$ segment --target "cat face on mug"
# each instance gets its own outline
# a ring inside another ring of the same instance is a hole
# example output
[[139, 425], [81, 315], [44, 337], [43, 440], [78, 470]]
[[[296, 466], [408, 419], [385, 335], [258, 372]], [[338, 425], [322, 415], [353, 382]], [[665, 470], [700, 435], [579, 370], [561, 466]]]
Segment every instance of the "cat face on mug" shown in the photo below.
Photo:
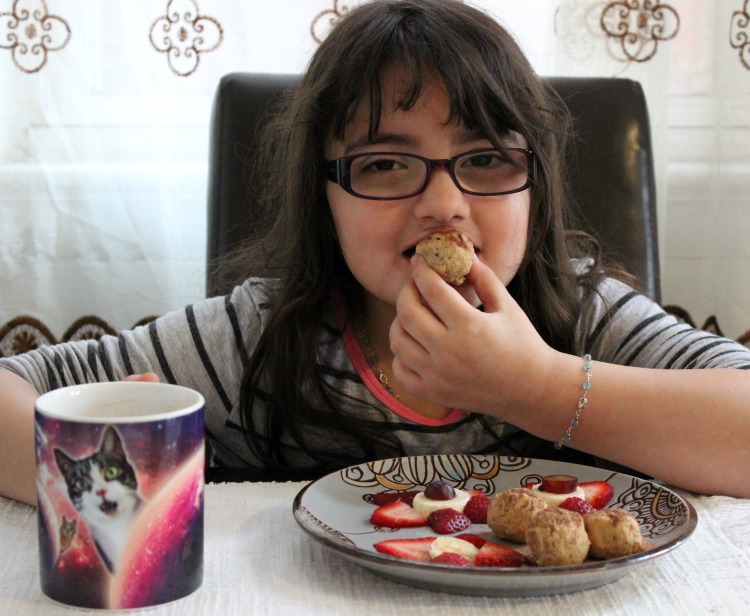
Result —
[[72, 458], [58, 448], [54, 449], [55, 460], [65, 480], [70, 501], [87, 522], [100, 553], [109, 569], [113, 571], [121, 553], [124, 541], [142, 500], [138, 492], [138, 486], [135, 470], [129, 462], [120, 437], [115, 428], [108, 426], [104, 431], [99, 449], [89, 456], [81, 458]]

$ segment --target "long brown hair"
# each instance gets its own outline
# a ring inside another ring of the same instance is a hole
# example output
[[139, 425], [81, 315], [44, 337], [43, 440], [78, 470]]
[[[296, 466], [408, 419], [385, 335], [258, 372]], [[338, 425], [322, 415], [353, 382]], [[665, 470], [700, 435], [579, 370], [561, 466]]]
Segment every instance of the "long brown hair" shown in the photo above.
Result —
[[[398, 105], [407, 110], [416, 102], [426, 81], [435, 76], [442, 80], [450, 97], [451, 115], [497, 144], [509, 129], [523, 134], [538, 160], [537, 179], [532, 189], [528, 241], [524, 260], [509, 289], [545, 341], [556, 349], [572, 352], [579, 298], [565, 231], [568, 196], [562, 163], [571, 121], [565, 109], [533, 70], [511, 35], [490, 16], [457, 0], [381, 0], [357, 7], [340, 20], [314, 55], [305, 74], [268, 130], [266, 151], [257, 177], [265, 178], [263, 208], [272, 215], [267, 235], [248, 249], [246, 274], [279, 278], [279, 287], [267, 325], [251, 354], [243, 382], [241, 402], [243, 425], [251, 448], [267, 467], [294, 476], [293, 465], [284, 457], [281, 439], [284, 434], [318, 463], [317, 474], [351, 463], [398, 452], [381, 422], [369, 423], [350, 418], [345, 411], [347, 400], [327, 385], [316, 367], [321, 333], [335, 293], [349, 310], [361, 306], [361, 288], [348, 269], [341, 254], [325, 193], [324, 146], [328, 139], [340, 137], [360, 102], [370, 107], [370, 130], [376, 131], [382, 106], [381, 77], [384, 68], [397, 66], [409, 76]], [[345, 461], [309, 439], [310, 425], [319, 430], [342, 431], [357, 437], [361, 448]]]

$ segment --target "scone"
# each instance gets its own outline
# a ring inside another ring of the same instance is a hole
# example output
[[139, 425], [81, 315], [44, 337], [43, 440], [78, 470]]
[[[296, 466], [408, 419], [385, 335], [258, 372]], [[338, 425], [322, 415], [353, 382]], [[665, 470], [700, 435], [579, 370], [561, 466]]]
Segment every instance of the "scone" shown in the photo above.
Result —
[[578, 513], [556, 507], [549, 507], [534, 515], [527, 529], [525, 538], [533, 556], [538, 564], [542, 566], [569, 565], [580, 564], [585, 560], [589, 550], [590, 541], [585, 529], [583, 517]]
[[641, 533], [638, 522], [632, 514], [624, 509], [613, 508], [596, 511], [586, 514], [583, 518], [586, 530], [591, 541], [590, 554], [593, 558], [606, 559], [619, 557], [637, 553], [645, 550], [645, 541]]
[[490, 502], [487, 514], [487, 523], [492, 531], [503, 538], [520, 543], [525, 541], [527, 527], [536, 513], [548, 507], [542, 498], [526, 488], [508, 488], [494, 496]]
[[461, 285], [471, 268], [474, 250], [471, 241], [461, 232], [457, 230], [449, 230], [434, 233], [417, 244], [416, 253], [424, 258], [430, 266], [434, 270], [448, 283], [455, 286]]

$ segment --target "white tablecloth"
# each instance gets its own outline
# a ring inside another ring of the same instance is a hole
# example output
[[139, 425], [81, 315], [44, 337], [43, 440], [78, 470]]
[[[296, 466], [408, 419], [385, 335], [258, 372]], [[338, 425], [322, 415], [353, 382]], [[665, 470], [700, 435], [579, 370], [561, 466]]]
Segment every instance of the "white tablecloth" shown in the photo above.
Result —
[[[142, 611], [152, 616], [171, 615], [299, 615], [351, 616], [355, 614], [406, 616], [542, 615], [577, 616], [591, 615], [750, 614], [750, 500], [683, 494], [697, 509], [699, 525], [687, 542], [671, 552], [636, 567], [631, 574], [611, 584], [588, 591], [555, 596], [511, 599], [461, 596], [422, 590], [388, 581], [350, 563], [312, 539], [293, 521], [292, 502], [303, 483], [249, 483], [206, 485], [204, 585], [196, 593], [172, 604]], [[36, 509], [0, 497], [0, 614], [11, 616], [88, 613], [52, 605], [39, 589]]]

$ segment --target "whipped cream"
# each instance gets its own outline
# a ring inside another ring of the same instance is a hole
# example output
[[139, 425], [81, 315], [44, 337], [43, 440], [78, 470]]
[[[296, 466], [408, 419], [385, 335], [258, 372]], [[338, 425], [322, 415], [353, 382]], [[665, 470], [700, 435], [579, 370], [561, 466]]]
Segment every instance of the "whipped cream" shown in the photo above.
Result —
[[541, 484], [536, 484], [532, 486], [532, 491], [544, 499], [548, 506], [557, 506], [568, 498], [577, 497], [585, 501], [585, 493], [579, 486], [572, 492], [561, 494], [553, 493], [541, 490]]

